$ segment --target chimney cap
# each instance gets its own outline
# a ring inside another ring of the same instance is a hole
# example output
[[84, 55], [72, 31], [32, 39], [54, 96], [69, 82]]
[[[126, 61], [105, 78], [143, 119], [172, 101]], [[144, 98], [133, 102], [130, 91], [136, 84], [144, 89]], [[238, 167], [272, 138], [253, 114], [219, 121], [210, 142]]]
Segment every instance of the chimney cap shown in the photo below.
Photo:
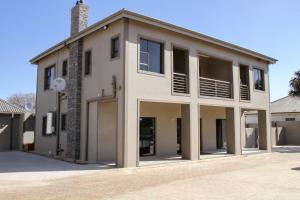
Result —
[[76, 5], [80, 4], [84, 4], [85, 3], [84, 0], [77, 0]]

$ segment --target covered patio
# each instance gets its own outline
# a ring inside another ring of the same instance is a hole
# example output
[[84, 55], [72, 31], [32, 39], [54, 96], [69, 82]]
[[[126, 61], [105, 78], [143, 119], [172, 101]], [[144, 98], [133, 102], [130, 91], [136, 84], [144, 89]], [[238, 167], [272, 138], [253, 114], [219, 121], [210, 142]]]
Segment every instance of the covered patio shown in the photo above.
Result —
[[190, 140], [189, 142], [190, 134], [190, 114], [189, 116], [190, 106], [187, 104], [165, 103], [155, 102], [140, 102], [139, 131], [139, 166], [143, 166], [177, 162], [186, 160], [190, 160]]

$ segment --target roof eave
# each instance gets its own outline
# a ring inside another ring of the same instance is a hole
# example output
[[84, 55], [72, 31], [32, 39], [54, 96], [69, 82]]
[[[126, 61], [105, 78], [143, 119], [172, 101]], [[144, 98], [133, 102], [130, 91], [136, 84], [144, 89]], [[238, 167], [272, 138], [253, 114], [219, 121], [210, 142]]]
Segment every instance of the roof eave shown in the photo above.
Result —
[[96, 23], [91, 26], [80, 32], [75, 35], [68, 38], [52, 47], [46, 50], [30, 60], [29, 62], [32, 64], [37, 64], [39, 60], [48, 55], [68, 45], [73, 42], [90, 34], [97, 30], [101, 29], [104, 26], [122, 18], [123, 17], [122, 15], [124, 11], [124, 9], [121, 10], [100, 21]]
[[186, 35], [195, 38], [220, 46], [254, 57], [258, 59], [264, 60], [270, 64], [275, 64], [278, 60], [251, 50], [229, 43], [197, 32], [193, 31], [159, 20], [142, 15], [123, 9], [119, 11], [100, 21], [84, 30], [73, 36], [68, 38], [47, 50], [38, 55], [30, 60], [30, 64], [37, 64], [39, 60], [52, 53], [60, 49], [77, 40], [86, 36], [95, 31], [100, 29], [104, 26], [111, 23], [124, 17], [134, 20], [147, 23], [156, 26], [174, 31], [178, 33]]

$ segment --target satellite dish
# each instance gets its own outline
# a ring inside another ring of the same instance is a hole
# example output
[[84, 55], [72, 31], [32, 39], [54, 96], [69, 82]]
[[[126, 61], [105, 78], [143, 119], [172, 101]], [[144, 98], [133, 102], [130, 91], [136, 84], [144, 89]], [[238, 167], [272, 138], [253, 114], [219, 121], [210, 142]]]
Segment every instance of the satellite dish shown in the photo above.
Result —
[[28, 111], [32, 111], [33, 107], [32, 103], [28, 103], [25, 105], [25, 109]]
[[60, 92], [64, 91], [64, 90], [66, 86], [66, 81], [62, 78], [58, 77], [60, 78], [57, 78], [54, 80], [53, 81], [51, 84], [51, 89], [55, 91]]

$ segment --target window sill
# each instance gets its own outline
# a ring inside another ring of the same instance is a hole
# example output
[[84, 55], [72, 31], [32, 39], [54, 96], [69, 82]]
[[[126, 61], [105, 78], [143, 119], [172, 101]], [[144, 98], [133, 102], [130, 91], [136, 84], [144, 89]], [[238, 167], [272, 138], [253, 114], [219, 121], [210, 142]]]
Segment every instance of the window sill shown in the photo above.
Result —
[[254, 89], [254, 92], [265, 93], [265, 90], [262, 90]]
[[244, 100], [240, 99], [240, 102], [247, 103], [251, 103], [251, 100]]
[[201, 98], [205, 99], [209, 99], [222, 100], [230, 101], [234, 101], [234, 98], [225, 98], [219, 97], [209, 96], [199, 95], [200, 100]]
[[142, 70], [138, 70], [138, 73], [143, 74], [154, 76], [161, 77], [165, 78], [165, 74], [163, 74], [155, 72], [146, 71]]
[[121, 59], [120, 58], [120, 56], [117, 56], [113, 58], [111, 56], [110, 58], [111, 63], [113, 61]]
[[54, 133], [50, 134], [44, 134], [41, 136], [45, 137], [49, 137], [56, 136], [56, 134]]
[[88, 77], [87, 78], [92, 76], [92, 74], [90, 73], [88, 74], [84, 74], [84, 77]]
[[175, 96], [180, 96], [187, 97], [191, 97], [191, 94], [187, 93], [180, 93], [172, 92], [172, 95]]

